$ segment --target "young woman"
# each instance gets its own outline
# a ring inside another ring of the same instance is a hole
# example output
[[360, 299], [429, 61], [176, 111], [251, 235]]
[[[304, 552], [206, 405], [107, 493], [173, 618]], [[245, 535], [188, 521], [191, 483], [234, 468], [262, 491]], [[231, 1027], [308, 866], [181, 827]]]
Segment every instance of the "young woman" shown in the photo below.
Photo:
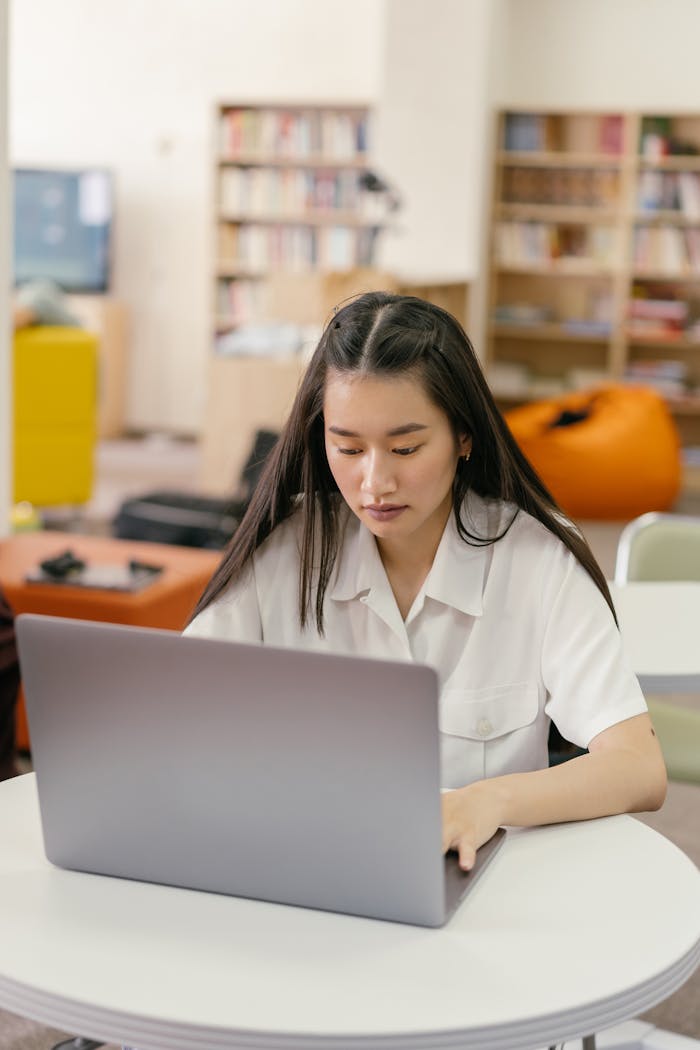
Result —
[[[476, 849], [502, 825], [534, 825], [658, 808], [665, 797], [665, 767], [639, 686], [624, 657], [605, 578], [579, 531], [561, 512], [516, 445], [495, 406], [467, 336], [449, 313], [415, 298], [369, 292], [341, 308], [326, 327], [299, 390], [289, 418], [244, 519], [200, 601], [187, 632], [210, 637], [424, 662], [439, 674], [444, 849], [456, 848], [463, 868], [472, 866]], [[589, 752], [549, 769], [547, 743], [551, 719], [565, 738]]]

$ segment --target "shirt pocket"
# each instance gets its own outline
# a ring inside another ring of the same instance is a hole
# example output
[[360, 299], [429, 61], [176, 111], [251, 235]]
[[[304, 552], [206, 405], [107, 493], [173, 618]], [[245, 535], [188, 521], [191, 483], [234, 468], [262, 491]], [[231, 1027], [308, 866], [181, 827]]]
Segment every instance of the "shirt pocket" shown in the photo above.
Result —
[[447, 688], [440, 697], [439, 726], [443, 739], [443, 781], [446, 786], [455, 786], [488, 776], [499, 775], [534, 767], [533, 763], [540, 761], [534, 731], [539, 709], [539, 691], [536, 681], [525, 681], [477, 689]]

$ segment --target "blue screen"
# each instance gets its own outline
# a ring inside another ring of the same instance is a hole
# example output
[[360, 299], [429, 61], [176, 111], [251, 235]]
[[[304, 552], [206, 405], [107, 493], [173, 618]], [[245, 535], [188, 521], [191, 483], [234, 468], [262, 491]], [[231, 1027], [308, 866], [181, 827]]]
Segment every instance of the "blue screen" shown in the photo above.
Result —
[[14, 280], [16, 285], [37, 279], [51, 279], [68, 292], [105, 292], [109, 289], [110, 245], [113, 206], [111, 174], [103, 170], [56, 171], [16, 169], [13, 174], [14, 200]]

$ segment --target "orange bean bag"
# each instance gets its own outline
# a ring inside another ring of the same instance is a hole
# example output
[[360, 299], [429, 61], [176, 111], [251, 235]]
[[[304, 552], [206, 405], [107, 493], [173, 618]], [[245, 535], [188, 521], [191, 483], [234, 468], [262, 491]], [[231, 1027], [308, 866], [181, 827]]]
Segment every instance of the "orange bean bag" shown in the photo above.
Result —
[[649, 511], [668, 510], [678, 495], [681, 483], [680, 439], [675, 424], [663, 398], [651, 388], [640, 386], [610, 385], [529, 404], [505, 413], [505, 419], [519, 446], [563, 510], [573, 518], [627, 520]]

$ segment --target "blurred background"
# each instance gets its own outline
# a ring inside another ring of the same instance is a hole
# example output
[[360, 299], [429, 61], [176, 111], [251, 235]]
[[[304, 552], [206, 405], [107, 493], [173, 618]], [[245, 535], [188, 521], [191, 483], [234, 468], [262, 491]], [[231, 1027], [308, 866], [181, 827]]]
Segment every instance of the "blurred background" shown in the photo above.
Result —
[[[221, 495], [235, 490], [256, 429], [277, 427], [295, 389], [299, 367], [329, 309], [345, 296], [366, 287], [395, 287], [433, 298], [461, 317], [490, 373], [504, 408], [630, 373], [664, 390], [685, 449], [682, 497], [694, 490], [700, 349], [693, 348], [695, 232], [678, 224], [679, 215], [692, 224], [698, 175], [684, 168], [686, 210], [661, 199], [682, 184], [677, 169], [647, 171], [653, 150], [700, 149], [700, 107], [694, 41], [700, 12], [693, 0], [358, 0], [351, 6], [336, 0], [204, 0], [203, 4], [24, 0], [6, 5], [4, 48], [7, 175], [1, 207], [14, 232], [6, 285], [15, 299], [38, 279], [50, 278], [66, 293], [59, 306], [98, 340], [95, 471], [79, 493], [49, 491], [26, 479], [27, 463], [6, 433], [3, 473], [4, 522], [18, 501], [43, 511], [43, 522], [80, 506], [83, 522], [110, 521], [126, 494], [164, 487]], [[641, 350], [634, 342], [632, 301], [673, 302]], [[634, 256], [644, 235], [661, 256], [646, 267], [667, 280], [661, 288], [638, 282]], [[645, 191], [658, 194], [655, 213], [641, 234], [633, 214]], [[154, 474], [139, 479], [133, 453], [138, 436], [142, 468]], [[532, 159], [516, 166], [524, 147]]]

